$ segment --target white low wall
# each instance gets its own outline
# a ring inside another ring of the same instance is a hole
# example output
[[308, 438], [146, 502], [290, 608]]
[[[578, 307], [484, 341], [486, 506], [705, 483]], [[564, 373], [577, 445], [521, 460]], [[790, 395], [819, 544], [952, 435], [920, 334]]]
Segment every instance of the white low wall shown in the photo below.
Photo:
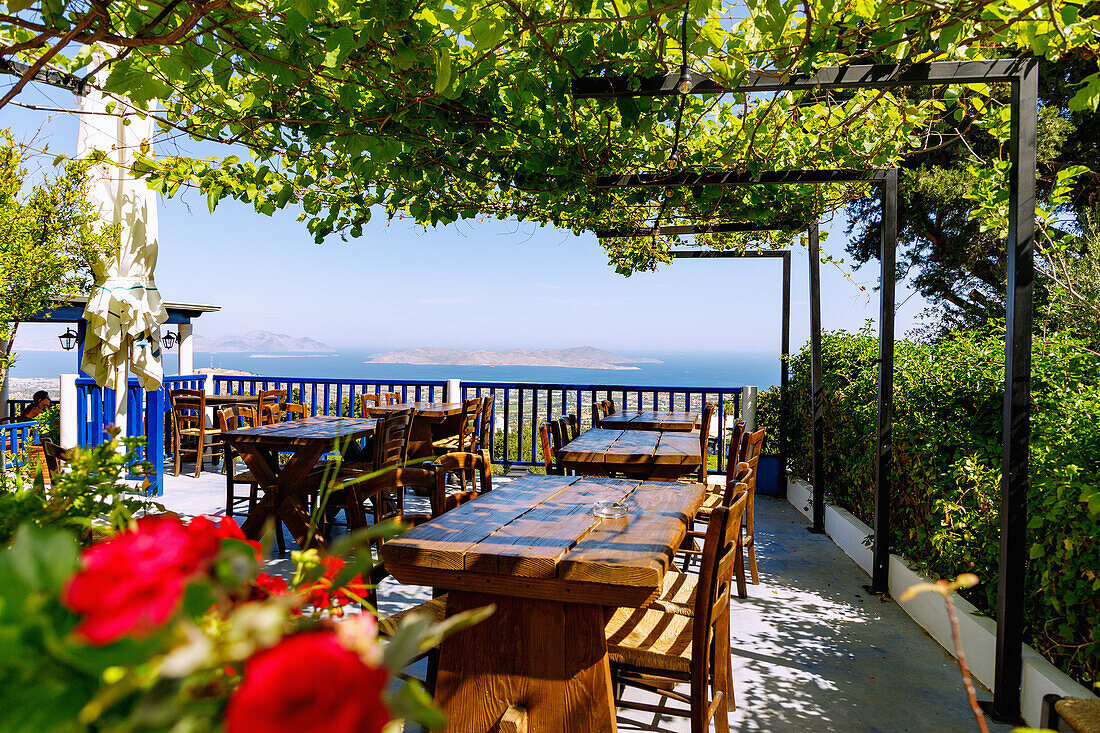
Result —
[[[1039, 727], [1042, 699], [1046, 694], [1055, 694], [1076, 697], [1091, 697], [1092, 693], [1059, 670], [1032, 648], [1024, 645], [1021, 703], [1023, 717], [1030, 726]], [[955, 602], [963, 647], [972, 676], [992, 690], [994, 685], [996, 622], [991, 618], [980, 615], [977, 609], [963, 598], [956, 596]], [[864, 542], [871, 534], [872, 529], [844, 509], [827, 504], [825, 513], [826, 535], [870, 576], [872, 565], [872, 550]], [[937, 593], [922, 593], [900, 606], [923, 628], [954, 657], [954, 644], [943, 600]], [[931, 580], [917, 571], [903, 557], [891, 554], [889, 592], [895, 600], [910, 586]], [[793, 478], [788, 481], [787, 500], [808, 518], [812, 519], [811, 499], [813, 490], [808, 484]]]

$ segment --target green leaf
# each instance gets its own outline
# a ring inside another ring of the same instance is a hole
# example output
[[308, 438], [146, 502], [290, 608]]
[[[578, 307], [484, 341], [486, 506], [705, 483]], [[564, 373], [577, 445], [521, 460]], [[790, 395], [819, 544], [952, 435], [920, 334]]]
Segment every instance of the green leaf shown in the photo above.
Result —
[[451, 58], [449, 49], [443, 48], [438, 52], [436, 67], [436, 76], [434, 90], [436, 94], [442, 94], [449, 87], [451, 79]]

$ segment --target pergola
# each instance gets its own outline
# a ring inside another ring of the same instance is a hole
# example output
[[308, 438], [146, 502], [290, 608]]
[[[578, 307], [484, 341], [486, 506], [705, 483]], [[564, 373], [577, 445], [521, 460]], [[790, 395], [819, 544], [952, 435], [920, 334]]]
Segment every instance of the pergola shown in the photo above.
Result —
[[[1033, 58], [889, 65], [856, 65], [824, 68], [811, 75], [748, 74], [737, 87], [725, 87], [707, 76], [688, 70], [640, 79], [629, 76], [599, 76], [576, 78], [571, 89], [575, 98], [603, 98], [697, 94], [752, 93], [823, 89], [878, 89], [1001, 82], [1010, 84], [1011, 121], [1007, 263], [1007, 294], [1000, 559], [998, 573], [997, 641], [993, 712], [999, 719], [1020, 719], [1024, 582], [1027, 553], [1026, 539], [1030, 413], [1031, 336], [1033, 320], [1035, 201], [1035, 172], [1038, 62]], [[896, 173], [893, 179], [894, 205], [884, 204], [880, 322], [878, 433], [875, 509], [875, 547], [873, 586], [880, 591], [888, 569], [889, 556], [881, 529], [888, 527], [893, 383], [895, 246], [886, 247], [885, 231], [892, 225], [896, 236]], [[836, 171], [784, 171], [755, 175], [722, 171], [600, 177], [602, 185], [742, 185], [752, 183], [826, 183]], [[811, 313], [811, 346], [818, 354], [813, 370], [815, 528], [823, 521], [820, 480], [821, 450], [820, 315]], [[816, 226], [811, 231], [811, 258], [817, 257]]]
[[[1028, 477], [1033, 269], [1038, 65], [1034, 58], [888, 65], [855, 65], [823, 68], [812, 74], [747, 74], [737, 87], [725, 87], [705, 75], [689, 70], [640, 79], [632, 76], [594, 76], [575, 79], [571, 88], [575, 98], [604, 98], [690, 94], [758, 93], [823, 89], [878, 89], [1000, 82], [1010, 84], [1011, 125], [1007, 265], [1007, 315], [1003, 433], [1001, 531], [998, 594], [994, 713], [1002, 719], [1019, 719], [1022, 664], [1023, 599], [1027, 552], [1026, 538]], [[880, 321], [880, 361], [876, 503], [876, 547], [885, 549], [885, 536], [880, 530], [888, 522], [893, 360], [893, 298], [894, 246], [883, 248], [881, 262], [883, 270]], [[739, 185], [769, 183], [826, 183], [837, 171], [782, 171], [755, 176], [731, 172], [688, 173], [603, 177], [603, 185], [676, 185]], [[815, 527], [823, 523], [819, 474], [821, 393], [819, 356], [814, 368], [815, 480]], [[35, 80], [72, 90], [83, 81], [67, 74], [39, 71]], [[880, 562], [888, 563], [888, 553], [875, 552], [875, 583], [881, 588]], [[811, 313], [811, 330], [820, 349], [820, 312]], [[810, 233], [810, 259], [817, 257], [816, 225]], [[893, 216], [896, 229], [896, 206], [883, 208]], [[10, 74], [21, 69], [0, 68]], [[813, 180], [823, 173], [826, 180]], [[782, 180], [802, 176], [802, 180]]]

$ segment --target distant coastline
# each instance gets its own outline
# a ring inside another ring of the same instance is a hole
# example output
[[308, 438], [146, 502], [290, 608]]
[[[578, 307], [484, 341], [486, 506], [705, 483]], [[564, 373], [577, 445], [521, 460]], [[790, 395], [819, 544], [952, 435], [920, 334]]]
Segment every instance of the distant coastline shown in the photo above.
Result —
[[262, 358], [267, 359], [303, 358], [329, 358], [339, 356], [335, 353], [316, 354], [298, 353], [290, 353], [286, 354], [250, 354], [247, 358], [256, 359]]
[[502, 351], [444, 349], [425, 347], [390, 351], [372, 356], [363, 363], [369, 364], [399, 364], [433, 366], [530, 367], [611, 370], [640, 370], [632, 364], [662, 364], [660, 360], [644, 357], [627, 357], [593, 347], [584, 346], [558, 350], [550, 349], [529, 350], [513, 349]]

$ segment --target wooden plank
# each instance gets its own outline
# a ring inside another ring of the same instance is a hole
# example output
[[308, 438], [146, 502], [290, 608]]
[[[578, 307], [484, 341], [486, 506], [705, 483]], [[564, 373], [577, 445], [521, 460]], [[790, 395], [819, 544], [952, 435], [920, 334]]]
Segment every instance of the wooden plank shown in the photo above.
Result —
[[695, 515], [703, 499], [705, 488], [702, 484], [677, 484], [665, 482], [648, 482], [640, 485], [625, 501], [629, 515], [622, 519], [602, 519], [559, 563], [559, 578], [575, 582], [597, 581], [617, 585], [635, 585], [646, 589], [659, 587], [674, 552], [686, 534], [687, 522]]
[[597, 428], [586, 431], [558, 451], [558, 461], [581, 463], [585, 462], [604, 463], [603, 457], [610, 448], [622, 434], [623, 430]]
[[573, 546], [579, 537], [584, 536], [599, 519], [591, 513], [595, 501], [619, 501], [633, 490], [637, 483], [604, 478], [584, 477], [505, 525], [481, 542], [465, 551], [466, 569], [479, 572], [528, 577], [550, 578], [557, 576], [557, 563]]
[[617, 465], [630, 464], [643, 464], [652, 463], [653, 455], [657, 448], [660, 434], [655, 432], [632, 430], [622, 432], [611, 447], [605, 452], [604, 463]]
[[461, 570], [466, 567], [465, 552], [499, 529], [581, 478], [579, 477], [553, 476], [529, 476], [499, 487], [396, 538], [385, 543], [381, 549], [381, 558], [388, 565], [416, 565], [426, 567]]
[[670, 465], [699, 466], [701, 462], [701, 448], [699, 438], [677, 433], [662, 432], [655, 435], [661, 436], [653, 457], [654, 464]]

